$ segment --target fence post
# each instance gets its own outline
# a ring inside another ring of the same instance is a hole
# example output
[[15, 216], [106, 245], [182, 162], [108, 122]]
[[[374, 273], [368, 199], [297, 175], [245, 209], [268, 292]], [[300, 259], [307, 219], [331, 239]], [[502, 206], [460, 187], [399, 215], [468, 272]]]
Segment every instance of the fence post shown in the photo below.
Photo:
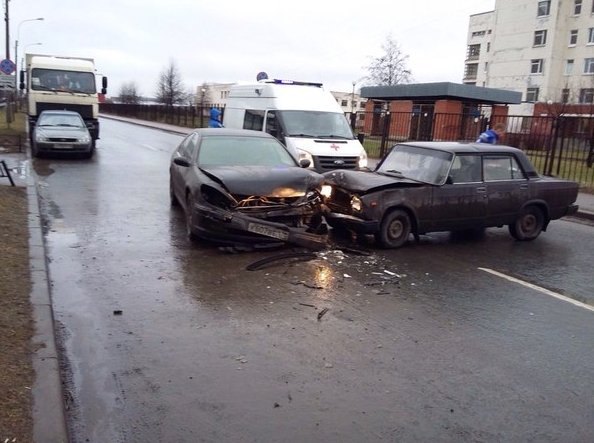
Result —
[[384, 117], [384, 122], [382, 130], [382, 137], [380, 151], [380, 158], [384, 157], [386, 153], [386, 144], [389, 134], [391, 115], [390, 111], [386, 111], [386, 113]]

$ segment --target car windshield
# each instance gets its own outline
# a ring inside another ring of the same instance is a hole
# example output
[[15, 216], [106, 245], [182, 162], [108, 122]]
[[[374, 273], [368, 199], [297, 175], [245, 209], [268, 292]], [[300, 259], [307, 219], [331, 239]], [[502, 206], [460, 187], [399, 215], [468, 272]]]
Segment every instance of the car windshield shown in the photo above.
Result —
[[278, 111], [286, 136], [310, 137], [319, 138], [327, 138], [354, 139], [353, 134], [344, 114], [340, 113], [313, 111]]
[[406, 178], [425, 183], [437, 185], [445, 183], [450, 166], [453, 157], [452, 153], [437, 150], [405, 145], [395, 145], [377, 170], [380, 173], [401, 178]]
[[275, 139], [271, 138], [231, 136], [218, 136], [214, 137], [204, 137], [200, 145], [199, 150], [197, 163], [202, 167], [207, 166], [266, 166], [270, 167], [287, 166], [297, 166], [295, 161], [282, 145]]
[[63, 92], [93, 94], [96, 93], [95, 78], [93, 73], [89, 72], [68, 71], [48, 69], [36, 68], [32, 70], [31, 85], [31, 90], [46, 90]]
[[52, 126], [67, 127], [76, 127], [80, 128], [86, 126], [80, 116], [76, 115], [68, 114], [56, 114], [44, 115], [42, 114], [37, 122], [38, 126], [48, 127]]

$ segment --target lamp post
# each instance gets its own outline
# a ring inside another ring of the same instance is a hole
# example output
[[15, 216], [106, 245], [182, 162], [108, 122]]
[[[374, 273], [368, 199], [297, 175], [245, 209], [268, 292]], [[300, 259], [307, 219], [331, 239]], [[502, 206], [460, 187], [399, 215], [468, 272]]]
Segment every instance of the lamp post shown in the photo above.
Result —
[[44, 20], [43, 16], [38, 18], [28, 19], [22, 21], [18, 24], [17, 31], [17, 37], [15, 41], [15, 65], [19, 66], [18, 65], [18, 45], [20, 34], [20, 28], [23, 23], [33, 21], [42, 21]]
[[357, 82], [356, 81], [352, 81], [352, 85], [351, 104], [351, 127], [354, 131], [356, 128], [356, 124], [355, 103], [355, 87]]

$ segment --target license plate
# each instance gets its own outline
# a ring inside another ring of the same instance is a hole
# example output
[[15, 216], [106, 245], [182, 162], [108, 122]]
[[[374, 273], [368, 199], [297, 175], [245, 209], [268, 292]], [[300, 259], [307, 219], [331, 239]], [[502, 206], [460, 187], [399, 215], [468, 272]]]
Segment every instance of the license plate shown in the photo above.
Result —
[[275, 228], [255, 223], [249, 223], [247, 231], [259, 234], [274, 238], [281, 240], [288, 240], [288, 233], [280, 229]]
[[72, 149], [72, 146], [68, 144], [54, 144], [54, 149]]

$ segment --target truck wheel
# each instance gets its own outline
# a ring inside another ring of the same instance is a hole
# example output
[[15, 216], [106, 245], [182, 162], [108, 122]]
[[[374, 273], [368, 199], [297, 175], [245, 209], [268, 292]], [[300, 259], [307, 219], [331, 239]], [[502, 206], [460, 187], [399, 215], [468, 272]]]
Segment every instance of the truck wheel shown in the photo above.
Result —
[[404, 245], [408, 240], [411, 230], [411, 222], [410, 217], [406, 211], [397, 209], [390, 212], [385, 215], [381, 223], [379, 232], [375, 234], [376, 239], [383, 248], [398, 248]]
[[536, 239], [542, 231], [545, 223], [545, 216], [542, 209], [537, 206], [532, 205], [525, 208], [518, 217], [515, 222], [508, 226], [510, 234], [517, 240], [522, 241], [530, 241]]

